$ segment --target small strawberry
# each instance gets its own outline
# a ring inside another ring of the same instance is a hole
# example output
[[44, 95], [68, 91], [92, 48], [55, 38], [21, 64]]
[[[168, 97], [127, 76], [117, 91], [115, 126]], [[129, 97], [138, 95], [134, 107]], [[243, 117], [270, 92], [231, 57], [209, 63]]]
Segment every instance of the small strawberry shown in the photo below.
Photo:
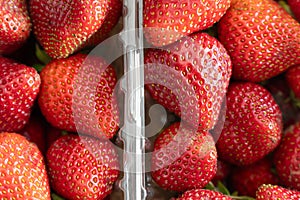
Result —
[[300, 191], [290, 190], [277, 185], [265, 184], [261, 186], [260, 186], [256, 193], [256, 200], [299, 200], [300, 198]]
[[249, 165], [261, 159], [275, 149], [280, 142], [282, 130], [282, 122], [281, 111], [269, 91], [257, 84], [249, 82], [232, 82], [229, 86], [227, 94], [227, 105], [226, 118], [222, 132], [217, 142], [218, 155], [223, 160], [236, 165]]
[[221, 0], [217, 1], [209, 0], [200, 1], [192, 0], [177, 1], [149, 0], [144, 0], [143, 20], [144, 24], [144, 28], [145, 36], [148, 41], [155, 46], [161, 46], [169, 44], [176, 41], [182, 37], [207, 28], [211, 26], [218, 21], [224, 14], [230, 5], [230, 0]]
[[154, 151], [152, 155], [152, 176], [154, 181], [163, 188], [174, 191], [184, 191], [196, 188], [203, 188], [213, 177], [216, 173], [217, 166], [216, 151], [215, 145], [213, 139], [207, 131], [196, 131], [182, 123], [176, 122], [171, 125], [158, 135], [154, 144]]
[[0, 54], [9, 54], [21, 47], [30, 35], [31, 28], [31, 24], [29, 16], [27, 9], [27, 5], [26, 0], [1, 0], [0, 3]]
[[39, 91], [40, 83], [40, 77], [35, 69], [25, 65], [18, 63], [11, 59], [5, 58], [0, 56], [0, 131], [9, 132], [18, 131], [22, 129], [28, 121], [31, 113], [32, 107]]
[[114, 13], [108, 11], [114, 8], [109, 7], [112, 6], [111, 1], [105, 0], [88, 0], [84, 1], [76, 0], [69, 0], [65, 1], [55, 0], [51, 1], [45, 0], [29, 0], [30, 9], [30, 13], [33, 25], [33, 30], [36, 37], [39, 42], [44, 48], [47, 54], [53, 58], [63, 58], [68, 56], [76, 51], [101, 27], [109, 13]]
[[272, 163], [270, 159], [265, 158], [248, 166], [246, 166], [233, 168], [230, 175], [229, 182], [233, 190], [237, 191], [239, 195], [243, 195], [255, 197], [256, 192], [259, 187], [260, 186], [264, 184], [271, 184], [275, 185], [279, 183], [278, 181], [278, 177], [272, 172]]
[[300, 99], [300, 64], [291, 67], [286, 71], [285, 76], [287, 82], [289, 86], [293, 92], [295, 96], [295, 97]]
[[300, 145], [300, 122], [297, 122], [285, 130], [284, 135], [282, 141], [279, 146], [276, 150], [274, 156], [274, 161], [278, 175], [280, 179], [280, 183], [288, 187], [294, 188], [298, 190], [300, 190], [300, 172], [299, 174], [300, 168], [300, 149], [299, 151]]
[[96, 57], [90, 58], [83, 54], [77, 54], [67, 58], [57, 59], [50, 62], [42, 70], [40, 74], [42, 82], [38, 102], [43, 114], [49, 123], [55, 127], [64, 130], [74, 132], [84, 133], [92, 135], [111, 138], [116, 132], [118, 128], [118, 110], [113, 93], [116, 82], [116, 75], [114, 69], [101, 58]]
[[147, 89], [155, 100], [170, 111], [181, 117], [182, 120], [188, 122], [192, 125], [207, 130], [212, 128], [216, 122], [223, 99], [225, 95], [231, 74], [231, 63], [230, 58], [222, 45], [213, 37], [205, 33], [196, 33], [188, 37], [184, 38], [178, 42], [160, 49], [150, 49], [145, 54], [145, 80]]
[[53, 143], [47, 152], [48, 173], [49, 173], [51, 187], [61, 196], [70, 200], [79, 199], [93, 200], [96, 199], [103, 199], [111, 192], [113, 184], [117, 180], [119, 173], [118, 169], [119, 165], [118, 161], [118, 157], [113, 145], [109, 140], [99, 139], [92, 137], [87, 137], [83, 136], [81, 137], [73, 135], [67, 135], [60, 138]]
[[289, 4], [290, 8], [292, 11], [296, 19], [300, 22], [300, 0], [287, 0], [288, 4]]
[[18, 200], [31, 199], [37, 199], [50, 200], [50, 189], [45, 164], [41, 153], [36, 145], [28, 141], [25, 137], [20, 135], [21, 134], [4, 132], [0, 134], [0, 199], [14, 199]]
[[195, 189], [184, 192], [180, 197], [179, 197], [173, 200], [232, 200], [232, 198], [219, 192], [205, 189]]
[[300, 63], [300, 24], [294, 19], [282, 8], [273, 0], [239, 0], [234, 2], [219, 22], [218, 31], [219, 39], [228, 51], [232, 60], [233, 66], [233, 73], [232, 75], [234, 79], [245, 80], [255, 82], [264, 81], [281, 73], [289, 67]]

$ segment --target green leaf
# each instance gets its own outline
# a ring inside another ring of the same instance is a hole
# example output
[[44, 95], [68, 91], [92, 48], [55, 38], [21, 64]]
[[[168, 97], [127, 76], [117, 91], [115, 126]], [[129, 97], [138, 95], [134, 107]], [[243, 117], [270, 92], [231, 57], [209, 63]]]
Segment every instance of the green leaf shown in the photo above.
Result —
[[230, 195], [230, 192], [226, 187], [221, 181], [218, 181], [217, 185], [217, 189], [220, 190], [218, 191], [226, 195]]
[[54, 193], [51, 193], [51, 199], [54, 200], [66, 200], [64, 198]]
[[45, 51], [42, 50], [38, 44], [36, 44], [36, 56], [40, 62], [41, 62], [45, 65], [47, 64], [52, 60], [50, 56], [47, 55]]
[[209, 182], [205, 187], [205, 189], [211, 190], [215, 191], [216, 189], [216, 188], [212, 182]]

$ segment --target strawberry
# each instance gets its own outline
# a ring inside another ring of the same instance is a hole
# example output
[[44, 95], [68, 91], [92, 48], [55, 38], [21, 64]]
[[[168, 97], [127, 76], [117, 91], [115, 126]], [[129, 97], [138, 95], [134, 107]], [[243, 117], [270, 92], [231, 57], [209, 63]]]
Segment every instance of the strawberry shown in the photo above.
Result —
[[270, 93], [270, 92], [263, 87], [257, 84], [249, 82], [232, 82], [229, 86], [226, 99], [227, 99], [227, 105], [226, 118], [223, 129], [217, 142], [218, 153], [221, 159], [230, 163], [237, 165], [249, 165], [261, 159], [277, 147], [281, 139], [282, 127], [282, 121], [281, 112], [279, 107]]
[[187, 191], [180, 196], [181, 197], [176, 198], [176, 200], [232, 200], [232, 198], [219, 192], [205, 189], [195, 189]]
[[225, 162], [221, 160], [217, 160], [217, 170], [215, 175], [212, 180], [213, 184], [217, 185], [219, 181], [222, 182], [224, 182], [227, 178], [231, 172], [232, 168], [232, 166], [226, 162]]
[[192, 0], [188, 1], [186, 0], [182, 1], [144, 0], [143, 21], [145, 36], [148, 41], [155, 46], [161, 46], [169, 44], [176, 41], [182, 37], [207, 28], [211, 26], [217, 22], [224, 14], [230, 5], [230, 0], [222, 0], [216, 1], [210, 0], [200, 1]]
[[184, 191], [196, 188], [203, 188], [213, 177], [216, 173], [217, 166], [216, 151], [215, 145], [213, 139], [207, 131], [196, 131], [183, 123], [175, 122], [158, 135], [154, 144], [154, 151], [152, 155], [152, 176], [154, 181], [163, 188], [174, 191]]
[[293, 66], [286, 71], [285, 76], [287, 82], [289, 86], [293, 92], [296, 98], [300, 98], [300, 83], [299, 85], [300, 77], [300, 64], [298, 65]]
[[44, 67], [40, 74], [42, 82], [38, 102], [42, 112], [45, 117], [50, 124], [55, 127], [66, 131], [84, 133], [92, 135], [111, 138], [116, 132], [118, 128], [118, 112], [117, 105], [113, 96], [113, 92], [116, 82], [116, 75], [114, 69], [101, 58], [96, 57], [90, 58], [83, 54], [77, 54], [66, 58], [53, 60]]
[[118, 157], [113, 145], [109, 140], [83, 136], [81, 137], [74, 135], [66, 135], [55, 141], [48, 150], [46, 155], [49, 170], [48, 170], [51, 186], [57, 193], [63, 197], [71, 200], [76, 199], [84, 199], [88, 200], [99, 199], [103, 199], [111, 192], [113, 184], [117, 179], [119, 174], [118, 167], [119, 169]]
[[181, 119], [190, 123], [190, 125], [197, 126], [201, 129], [209, 130], [213, 127], [217, 119], [224, 95], [225, 95], [231, 74], [231, 63], [230, 58], [222, 45], [214, 38], [205, 33], [196, 33], [192, 35], [184, 38], [178, 42], [168, 46], [163, 49], [149, 49], [145, 54], [145, 80], [147, 89], [155, 100], [170, 111], [181, 117]]
[[[76, 51], [101, 27], [109, 13], [114, 13], [109, 11], [111, 6], [113, 6], [109, 0], [85, 0], [87, 1], [73, 0], [64, 1], [56, 0], [52, 1], [44, 0], [29, 0], [30, 9], [30, 13], [33, 25], [33, 30], [36, 37], [39, 42], [44, 48], [47, 54], [53, 58], [65, 58]], [[111, 1], [116, 2], [118, 1]]]
[[218, 31], [219, 39], [228, 51], [232, 60], [233, 66], [233, 72], [232, 77], [235, 79], [256, 82], [264, 81], [281, 73], [289, 67], [300, 63], [300, 24], [294, 19], [276, 2], [272, 0], [241, 0], [233, 2], [231, 6], [219, 22]]
[[0, 131], [10, 132], [17, 131], [21, 130], [25, 125], [28, 121], [31, 113], [32, 107], [39, 91], [40, 83], [40, 77], [36, 70], [30, 67], [23, 64], [18, 63], [11, 59], [0, 57]]
[[300, 189], [300, 181], [299, 183], [300, 176], [299, 172], [300, 168], [300, 160], [298, 159], [300, 155], [299, 146], [300, 148], [300, 122], [297, 122], [285, 130], [283, 139], [279, 146], [276, 150], [274, 156], [274, 161], [278, 175], [280, 179], [280, 183], [288, 187], [294, 188], [298, 190]]
[[21, 47], [30, 35], [31, 28], [31, 24], [27, 8], [26, 0], [8, 0], [6, 1], [2, 0], [0, 3], [0, 54], [9, 54]]
[[41, 153], [36, 145], [30, 142], [23, 136], [19, 134], [15, 133], [2, 132], [0, 135], [0, 199], [14, 199], [18, 200], [29, 199], [37, 199], [50, 200], [50, 189], [45, 164]]
[[293, 13], [295, 18], [300, 22], [300, 0], [287, 0], [288, 4], [289, 4], [290, 8], [291, 9]]
[[259, 161], [247, 166], [233, 168], [230, 175], [229, 182], [233, 190], [237, 191], [239, 195], [243, 195], [255, 197], [257, 189], [263, 184], [272, 184], [274, 185], [280, 183], [278, 182], [278, 178], [272, 171], [272, 163], [270, 159], [265, 158], [261, 160], [259, 160]]
[[256, 200], [295, 200], [299, 200], [300, 196], [300, 191], [290, 190], [277, 185], [266, 184], [262, 184], [264, 185], [260, 186], [256, 193]]

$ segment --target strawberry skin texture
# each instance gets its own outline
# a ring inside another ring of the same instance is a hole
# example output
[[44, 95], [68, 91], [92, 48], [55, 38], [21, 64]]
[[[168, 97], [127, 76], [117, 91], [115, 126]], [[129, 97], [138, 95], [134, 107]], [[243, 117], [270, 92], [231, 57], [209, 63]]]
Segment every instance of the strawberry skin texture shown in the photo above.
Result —
[[188, 37], [184, 38], [178, 42], [168, 46], [163, 49], [150, 49], [145, 54], [145, 76], [146, 88], [150, 93], [153, 98], [171, 112], [173, 112], [183, 120], [194, 126], [199, 126], [199, 129], [206, 130], [211, 129], [214, 125], [218, 117], [223, 98], [226, 92], [231, 74], [231, 61], [224, 47], [214, 38], [205, 33], [195, 33]]
[[0, 131], [7, 132], [13, 132], [21, 130], [25, 125], [28, 121], [31, 113], [34, 102], [37, 97], [39, 90], [41, 80], [39, 75], [35, 69], [25, 65], [18, 63], [13, 60], [6, 58], [0, 56]]
[[233, 72], [232, 76], [234, 79], [243, 80], [254, 82], [258, 82], [266, 80], [279, 74], [291, 66], [300, 63], [300, 24], [294, 19], [282, 8], [274, 0], [239, 0], [234, 3], [222, 18], [219, 23], [218, 30], [219, 39], [228, 51], [233, 63]]
[[217, 142], [218, 156], [223, 160], [236, 165], [249, 165], [261, 159], [277, 147], [281, 139], [282, 131], [282, 117], [280, 109], [270, 93], [263, 87], [257, 84], [249, 82], [232, 82], [229, 86], [227, 94], [227, 106], [226, 117], [223, 129]]
[[50, 1], [46, 0], [29, 0], [30, 10], [30, 15], [32, 20], [34, 33], [38, 41], [42, 45], [49, 56], [53, 58], [65, 58], [79, 49], [81, 45], [97, 31], [101, 27], [108, 12], [109, 0], [88, 0], [84, 1], [78, 0], [69, 0], [65, 1], [57, 0]]
[[116, 84], [116, 75], [112, 66], [106, 64], [102, 58], [88, 58], [83, 54], [77, 54], [67, 58], [57, 59], [51, 62], [43, 68], [40, 74], [42, 82], [38, 101], [41, 111], [49, 123], [53, 126], [62, 130], [84, 133], [91, 135], [110, 138], [115, 134], [118, 129], [119, 120], [117, 104], [113, 94], [113, 91]]
[[26, 0], [10, 0], [6, 1], [2, 0], [0, 3], [0, 54], [9, 54], [21, 47], [30, 35], [31, 28], [31, 24], [27, 8]]
[[300, 191], [290, 190], [277, 185], [265, 184], [261, 186], [260, 186], [257, 192], [256, 193], [256, 200], [299, 200], [300, 198]]
[[299, 172], [300, 168], [300, 162], [298, 158], [299, 158], [300, 154], [299, 147], [300, 149], [300, 122], [297, 122], [289, 127], [285, 130], [284, 135], [282, 141], [279, 146], [276, 150], [274, 156], [274, 161], [276, 168], [276, 170], [280, 179], [280, 183], [288, 187], [300, 190], [300, 176]]
[[91, 200], [98, 199], [103, 199], [111, 192], [113, 184], [117, 179], [119, 175], [119, 168], [118, 157], [113, 145], [109, 140], [99, 139], [92, 137], [81, 136], [81, 137], [74, 135], [67, 135], [61, 137], [52, 144], [47, 152], [48, 173], [49, 173], [51, 187], [61, 196], [70, 200], [81, 199]]
[[223, 194], [219, 192], [210, 190], [202, 189], [193, 189], [195, 190], [191, 190], [187, 191], [180, 196], [181, 197], [176, 198], [176, 200], [212, 200], [232, 200], [232, 198]]
[[23, 136], [19, 134], [15, 133], [2, 132], [0, 135], [0, 199], [14, 199], [18, 200], [31, 199], [37, 199], [50, 200], [50, 190], [46, 168], [43, 157], [41, 153], [36, 145], [30, 142]]
[[217, 157], [215, 145], [212, 137], [207, 132], [203, 131], [194, 132], [189, 126], [180, 124], [179, 122], [175, 122], [158, 135], [154, 144], [154, 151], [152, 155], [152, 178], [158, 185], [165, 189], [173, 191], [184, 191], [197, 188], [202, 188], [213, 178], [216, 173], [217, 165]]
[[300, 21], [300, 0], [287, 0], [288, 4], [289, 4], [290, 8], [292, 11], [295, 17], [298, 21], [299, 23]]
[[300, 64], [291, 67], [286, 71], [285, 76], [286, 80], [288, 84], [288, 85], [293, 92], [295, 96], [295, 97], [300, 98]]
[[155, 46], [161, 46], [169, 44], [176, 41], [182, 37], [193, 33], [197, 31], [203, 30], [211, 26], [218, 21], [224, 14], [230, 5], [230, 0], [221, 0], [217, 1], [209, 0], [200, 1], [192, 0], [188, 1], [184, 0], [184, 1], [144, 0], [144, 4], [143, 17], [145, 36], [148, 41]]
[[255, 197], [257, 189], [262, 185], [265, 184], [270, 184], [275, 185], [279, 183], [278, 178], [271, 170], [272, 166], [272, 160], [270, 159], [265, 158], [261, 160], [250, 165], [241, 167], [236, 167], [231, 171], [230, 180], [230, 184], [234, 190], [235, 191], [237, 191], [239, 195]]

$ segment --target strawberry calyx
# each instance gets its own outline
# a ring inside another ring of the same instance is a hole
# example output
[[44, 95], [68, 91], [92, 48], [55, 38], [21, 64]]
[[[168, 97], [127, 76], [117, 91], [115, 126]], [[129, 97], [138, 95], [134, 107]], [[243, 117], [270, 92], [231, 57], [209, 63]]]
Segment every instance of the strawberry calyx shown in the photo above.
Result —
[[296, 108], [300, 108], [300, 99], [296, 97], [294, 92], [291, 90], [290, 93], [290, 97], [286, 100], [292, 101], [292, 103]]
[[282, 0], [279, 0], [278, 3], [282, 8], [286, 11], [293, 17], [295, 17], [292, 11], [291, 10], [290, 6], [288, 5], [286, 1]]
[[38, 44], [35, 45], [36, 51], [35, 49], [35, 54], [39, 61], [44, 65], [48, 64], [52, 59], [44, 50], [42, 50]]
[[52, 192], [51, 195], [52, 200], [66, 200], [64, 198], [60, 196], [55, 193]]

